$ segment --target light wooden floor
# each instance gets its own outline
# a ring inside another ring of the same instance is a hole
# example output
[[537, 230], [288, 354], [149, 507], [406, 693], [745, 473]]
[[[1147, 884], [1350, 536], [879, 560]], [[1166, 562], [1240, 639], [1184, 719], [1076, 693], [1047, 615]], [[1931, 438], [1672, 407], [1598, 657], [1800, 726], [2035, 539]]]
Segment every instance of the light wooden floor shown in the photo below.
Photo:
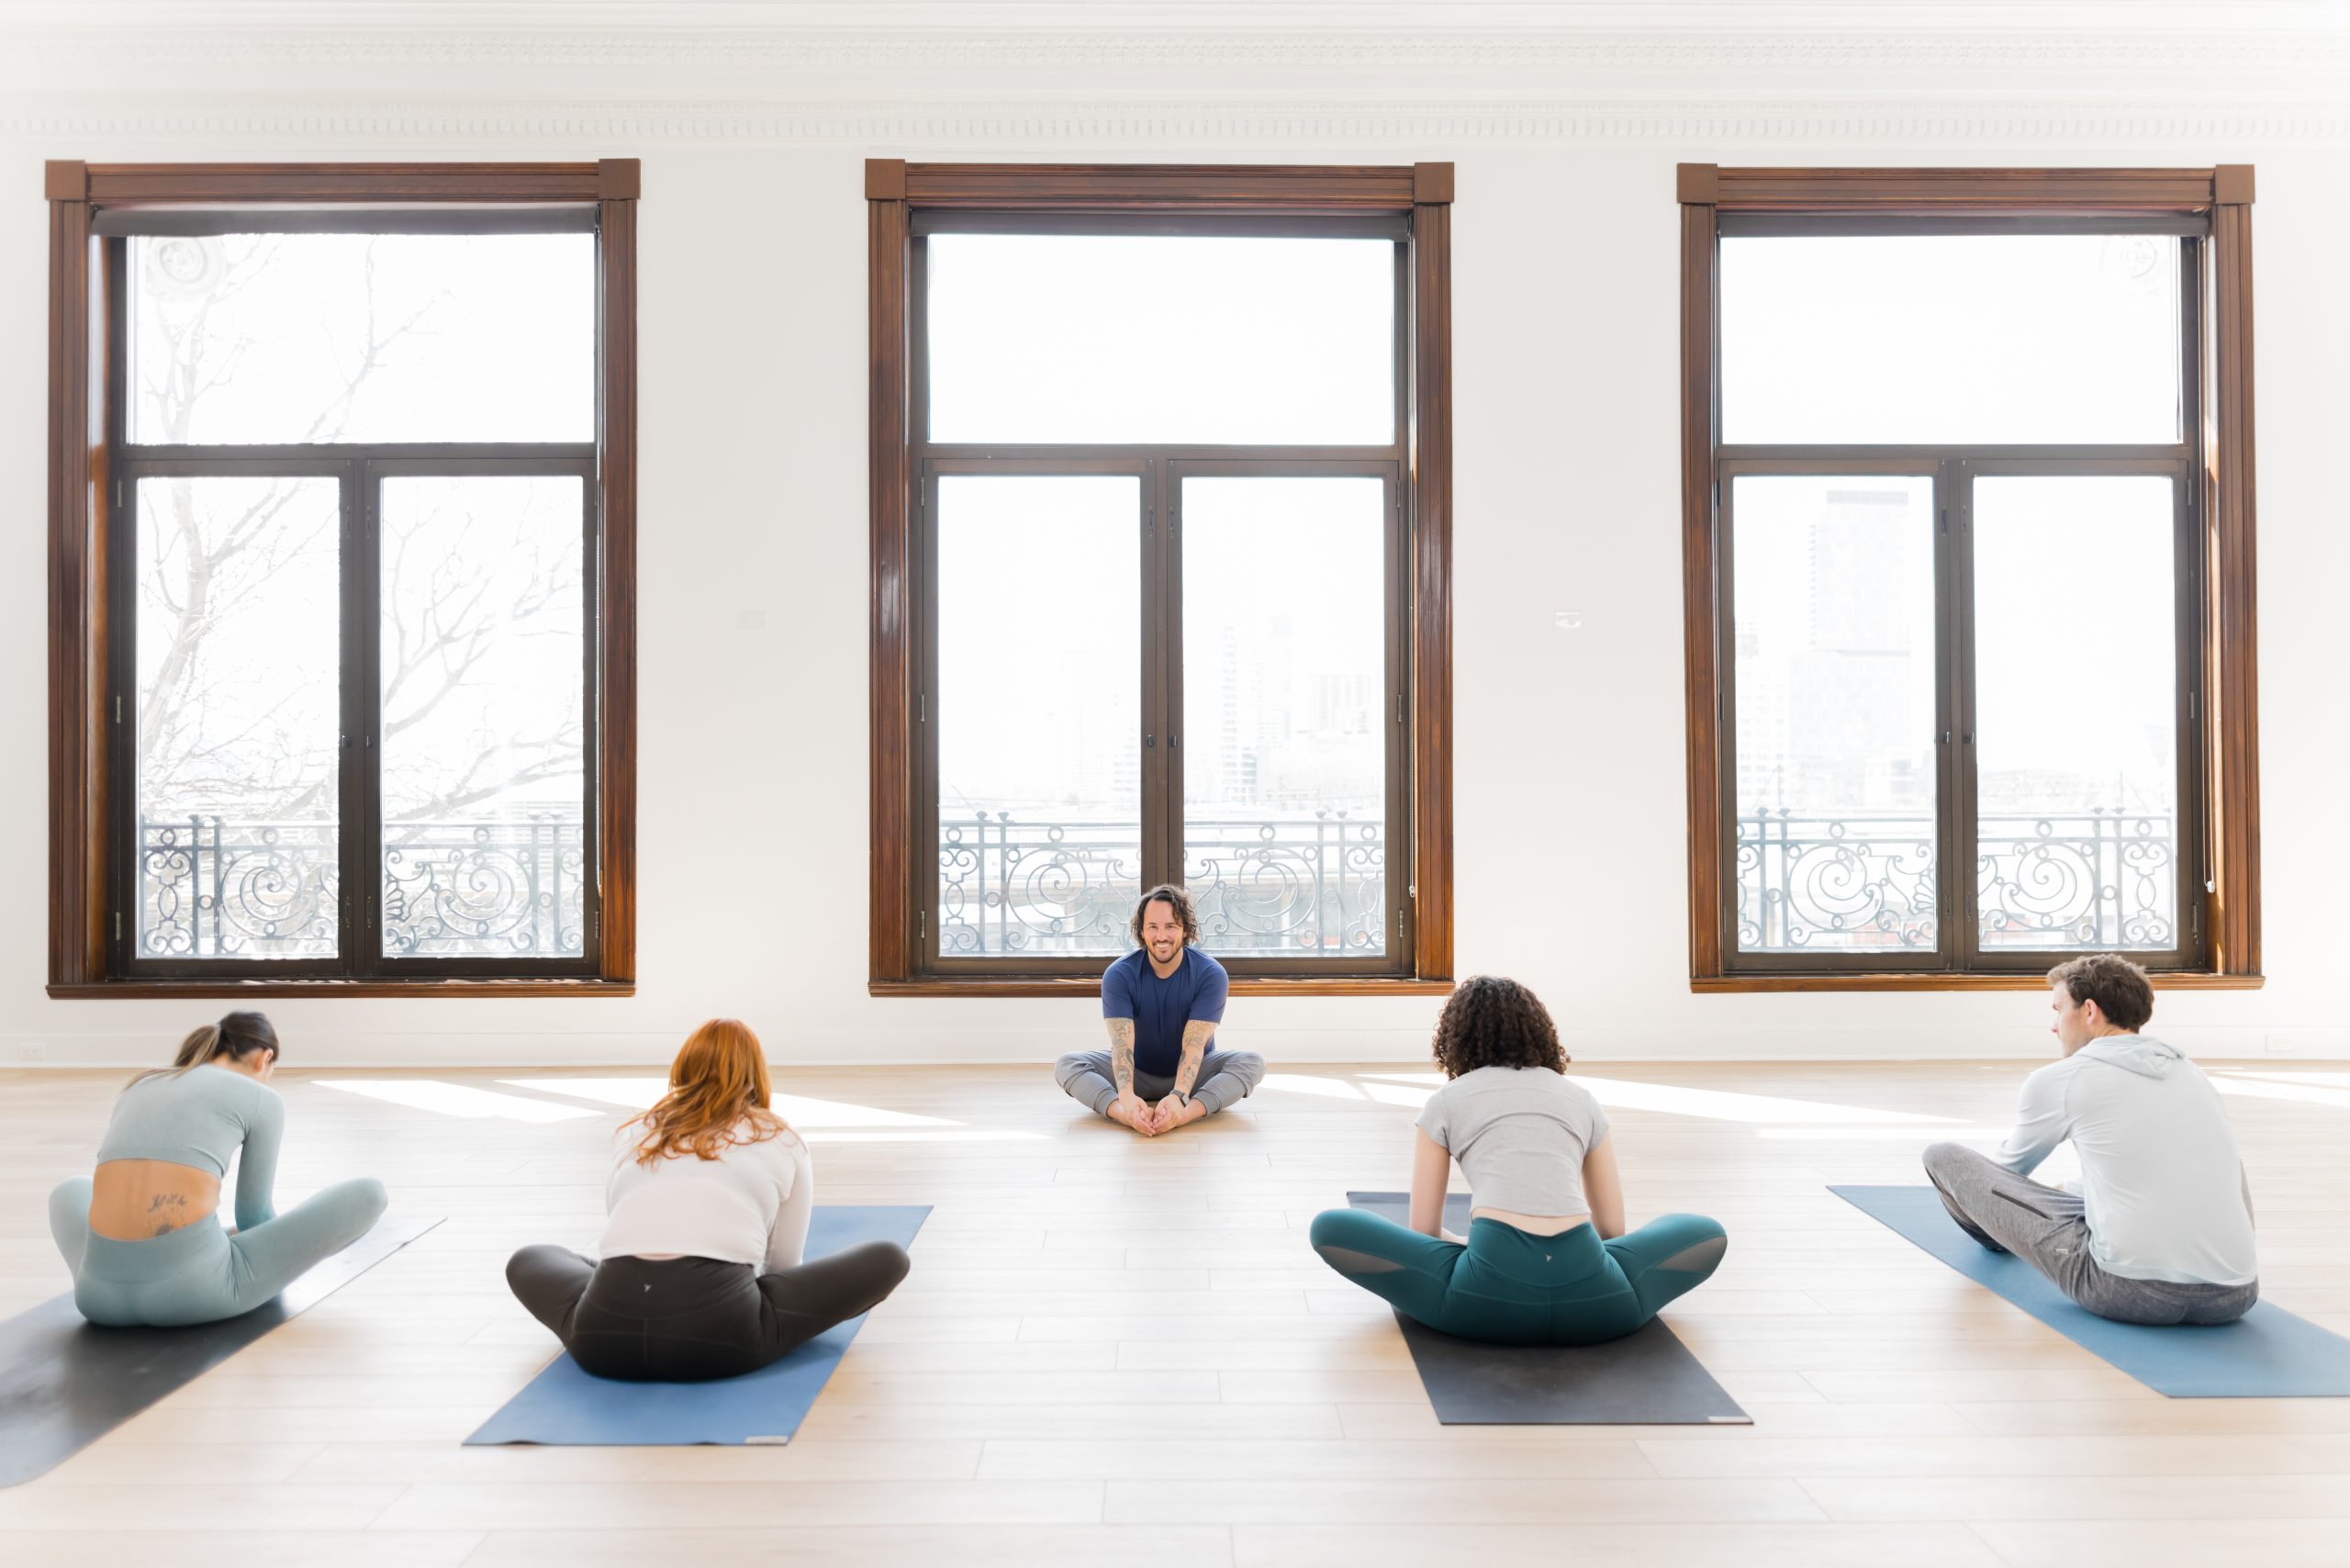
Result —
[[[789, 1449], [461, 1449], [458, 1441], [548, 1360], [554, 1343], [505, 1294], [501, 1261], [525, 1241], [591, 1244], [600, 1215], [605, 1139], [629, 1086], [557, 1081], [651, 1077], [644, 1071], [289, 1074], [285, 1193], [362, 1171], [385, 1178], [399, 1207], [448, 1216], [431, 1235], [37, 1483], [0, 1493], [0, 1562], [567, 1568], [647, 1563], [1347, 1564], [1445, 1562], [2160, 1568], [2231, 1558], [2277, 1565], [2350, 1562], [2350, 1401], [2172, 1401], [2159, 1397], [1882, 1229], [1824, 1191], [1830, 1181], [1914, 1180], [1916, 1149], [1950, 1128], [1998, 1125], [2012, 1105], [2017, 1065], [1592, 1067], [1615, 1114], [1632, 1218], [1680, 1208], [1716, 1214], [1732, 1237], [1725, 1268], [1669, 1317], [1755, 1420], [1752, 1428], [1439, 1428], [1385, 1308], [1324, 1271], [1304, 1246], [1306, 1223], [1351, 1186], [1401, 1186], [1418, 1084], [1389, 1069], [1295, 1069], [1233, 1114], [1149, 1143], [1076, 1113], [1041, 1068], [791, 1071], [778, 1087], [839, 1104], [802, 1118], [818, 1148], [820, 1202], [935, 1204], [908, 1282], [873, 1317]], [[2265, 1282], [2272, 1300], [2350, 1331], [2350, 1068], [2258, 1081], [2229, 1101], [2259, 1200]], [[0, 1311], [14, 1312], [65, 1285], [43, 1227], [47, 1187], [85, 1168], [120, 1073], [0, 1074]]]

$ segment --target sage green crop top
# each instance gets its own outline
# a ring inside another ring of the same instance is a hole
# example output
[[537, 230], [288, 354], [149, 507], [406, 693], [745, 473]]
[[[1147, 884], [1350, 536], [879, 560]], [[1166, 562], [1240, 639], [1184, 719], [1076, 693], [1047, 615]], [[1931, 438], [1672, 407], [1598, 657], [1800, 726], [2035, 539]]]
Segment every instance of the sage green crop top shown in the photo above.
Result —
[[154, 1159], [206, 1170], [225, 1180], [231, 1159], [241, 1153], [235, 1195], [235, 1221], [241, 1231], [274, 1218], [272, 1191], [285, 1118], [281, 1096], [257, 1080], [233, 1069], [207, 1065], [134, 1081], [118, 1097], [96, 1158], [97, 1164], [121, 1159]]

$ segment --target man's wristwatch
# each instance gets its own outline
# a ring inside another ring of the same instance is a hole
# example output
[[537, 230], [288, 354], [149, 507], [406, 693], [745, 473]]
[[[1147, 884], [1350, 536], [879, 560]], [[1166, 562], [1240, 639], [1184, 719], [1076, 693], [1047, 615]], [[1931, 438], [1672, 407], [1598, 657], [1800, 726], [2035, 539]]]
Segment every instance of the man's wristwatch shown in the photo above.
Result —
[[1173, 1094], [1184, 1106], [1189, 1107], [1192, 1102], [1192, 1098], [1191, 1094], [1179, 1089], [1172, 1091]]

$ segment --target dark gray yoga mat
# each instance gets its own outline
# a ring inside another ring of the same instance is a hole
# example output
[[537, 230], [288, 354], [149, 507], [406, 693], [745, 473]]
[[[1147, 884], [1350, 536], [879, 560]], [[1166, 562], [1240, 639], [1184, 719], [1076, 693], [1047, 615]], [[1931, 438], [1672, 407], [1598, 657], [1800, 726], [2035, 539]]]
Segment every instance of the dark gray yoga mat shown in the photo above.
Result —
[[1991, 1252], [1958, 1228], [1931, 1185], [1848, 1186], [1829, 1189], [1919, 1247], [2154, 1391], [2172, 1397], [2350, 1397], [2350, 1340], [2264, 1301], [2233, 1325], [2152, 1327], [2109, 1321], [2081, 1309], [2031, 1265], [2010, 1254]]
[[[1442, 1424], [1542, 1425], [1751, 1425], [1749, 1417], [1660, 1318], [1624, 1338], [1591, 1347], [1505, 1346], [1456, 1338], [1430, 1329], [1398, 1312], [1396, 1316], [1434, 1410]], [[1407, 1193], [1349, 1192], [1348, 1204], [1404, 1224], [1408, 1210]], [[1449, 1195], [1444, 1224], [1457, 1234], [1466, 1234], [1471, 1222], [1471, 1195]]]
[[0, 1323], [0, 1486], [18, 1484], [44, 1474], [103, 1435], [250, 1345], [440, 1224], [440, 1218], [389, 1214], [353, 1245], [316, 1265], [270, 1302], [235, 1318], [184, 1327], [107, 1327], [89, 1324], [75, 1308], [70, 1292]]

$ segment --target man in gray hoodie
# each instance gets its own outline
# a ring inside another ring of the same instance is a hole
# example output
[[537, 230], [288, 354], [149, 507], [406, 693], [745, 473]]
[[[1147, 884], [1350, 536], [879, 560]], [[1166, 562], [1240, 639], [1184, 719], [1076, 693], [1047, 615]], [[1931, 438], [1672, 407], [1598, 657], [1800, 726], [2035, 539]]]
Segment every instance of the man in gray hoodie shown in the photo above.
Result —
[[[2144, 970], [2117, 955], [2100, 954], [2075, 958], [2050, 971], [2052, 1012], [2062, 1058], [2031, 1073], [2022, 1088], [2017, 1128], [1993, 1157], [1945, 1141], [1925, 1150], [1925, 1170], [1958, 1225], [1985, 1247], [2022, 1256], [2085, 1310], [2137, 1325], [2224, 1324], [2244, 1316], [2259, 1296], [2248, 1181], [2218, 1094], [2203, 1073], [2177, 1048], [2138, 1032], [2152, 1017], [2154, 995]], [[2076, 1147], [2082, 1172], [2078, 1195], [2027, 1180], [2047, 1155], [2068, 1137]]]

